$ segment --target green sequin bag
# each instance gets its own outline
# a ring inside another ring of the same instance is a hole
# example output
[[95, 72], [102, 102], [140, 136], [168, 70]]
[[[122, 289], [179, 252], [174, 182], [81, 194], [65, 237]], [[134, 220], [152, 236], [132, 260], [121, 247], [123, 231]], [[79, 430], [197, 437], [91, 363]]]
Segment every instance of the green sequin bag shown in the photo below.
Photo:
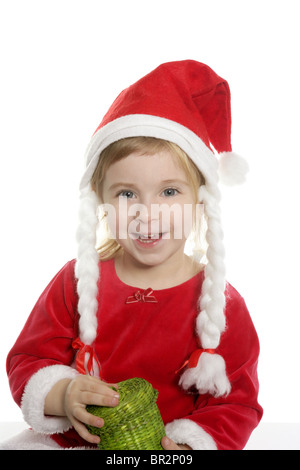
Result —
[[161, 440], [165, 433], [164, 425], [158, 408], [156, 402], [158, 393], [149, 382], [141, 378], [134, 378], [118, 383], [118, 392], [120, 396], [118, 407], [103, 407], [91, 405], [86, 406], [87, 411], [104, 419], [105, 425], [101, 428], [86, 425], [91, 433], [100, 436], [101, 440], [97, 448], [104, 450], [163, 450], [161, 444]]

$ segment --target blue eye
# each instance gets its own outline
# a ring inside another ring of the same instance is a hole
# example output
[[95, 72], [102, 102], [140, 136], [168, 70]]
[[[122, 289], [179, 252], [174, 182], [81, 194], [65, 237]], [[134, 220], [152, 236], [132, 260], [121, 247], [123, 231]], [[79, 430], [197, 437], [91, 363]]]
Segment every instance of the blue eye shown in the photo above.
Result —
[[126, 190], [125, 191], [121, 191], [118, 195], [120, 197], [128, 198], [129, 199], [134, 197], [134, 193], [132, 191]]
[[167, 188], [167, 189], [163, 191], [164, 196], [169, 197], [176, 196], [174, 195], [178, 194], [178, 190], [177, 190], [174, 188]]

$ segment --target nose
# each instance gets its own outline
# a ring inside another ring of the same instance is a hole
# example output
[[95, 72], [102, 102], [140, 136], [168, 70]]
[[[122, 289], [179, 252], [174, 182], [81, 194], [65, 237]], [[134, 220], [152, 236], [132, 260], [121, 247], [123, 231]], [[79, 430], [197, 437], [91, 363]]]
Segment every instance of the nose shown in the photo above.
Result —
[[144, 224], [148, 224], [151, 219], [151, 204], [147, 205], [143, 204], [139, 204], [136, 211], [136, 218], [140, 223]]
[[140, 233], [154, 233], [159, 232], [159, 220], [160, 220], [159, 216], [158, 211], [153, 210], [153, 202], [149, 202], [146, 204], [136, 204], [135, 211], [136, 209], [135, 216], [135, 220], [139, 225], [140, 229]]

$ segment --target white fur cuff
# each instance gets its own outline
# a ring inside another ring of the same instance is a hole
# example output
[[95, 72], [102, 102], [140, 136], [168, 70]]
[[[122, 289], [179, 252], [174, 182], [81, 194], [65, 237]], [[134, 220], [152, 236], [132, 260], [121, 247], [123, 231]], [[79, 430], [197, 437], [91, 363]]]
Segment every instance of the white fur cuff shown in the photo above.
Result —
[[185, 444], [190, 446], [194, 450], [217, 450], [217, 447], [212, 437], [201, 428], [201, 427], [191, 420], [187, 419], [179, 419], [173, 421], [165, 426], [166, 434], [171, 439], [177, 444]]
[[67, 417], [60, 417], [44, 416], [44, 405], [47, 394], [58, 381], [68, 378], [72, 379], [79, 373], [71, 367], [60, 365], [53, 365], [41, 369], [32, 376], [28, 382], [24, 390], [21, 407], [25, 421], [31, 426], [33, 430], [40, 433], [49, 434], [57, 433], [66, 431], [71, 428], [71, 424]]

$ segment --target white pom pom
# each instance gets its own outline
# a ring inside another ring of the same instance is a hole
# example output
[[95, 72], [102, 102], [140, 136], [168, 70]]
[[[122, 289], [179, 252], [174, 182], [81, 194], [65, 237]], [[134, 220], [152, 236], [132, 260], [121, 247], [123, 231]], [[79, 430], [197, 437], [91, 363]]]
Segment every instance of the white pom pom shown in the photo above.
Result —
[[229, 381], [226, 374], [226, 368], [224, 359], [220, 355], [216, 354], [202, 353], [199, 359], [196, 367], [188, 368], [182, 375], [179, 382], [183, 389], [187, 390], [192, 387], [195, 386], [200, 394], [208, 393], [216, 397], [221, 396], [228, 395], [231, 389]]
[[218, 173], [219, 175], [220, 182], [226, 185], [230, 186], [244, 183], [246, 179], [246, 175], [249, 171], [249, 167], [247, 161], [242, 157], [232, 152], [224, 152], [220, 154]]

